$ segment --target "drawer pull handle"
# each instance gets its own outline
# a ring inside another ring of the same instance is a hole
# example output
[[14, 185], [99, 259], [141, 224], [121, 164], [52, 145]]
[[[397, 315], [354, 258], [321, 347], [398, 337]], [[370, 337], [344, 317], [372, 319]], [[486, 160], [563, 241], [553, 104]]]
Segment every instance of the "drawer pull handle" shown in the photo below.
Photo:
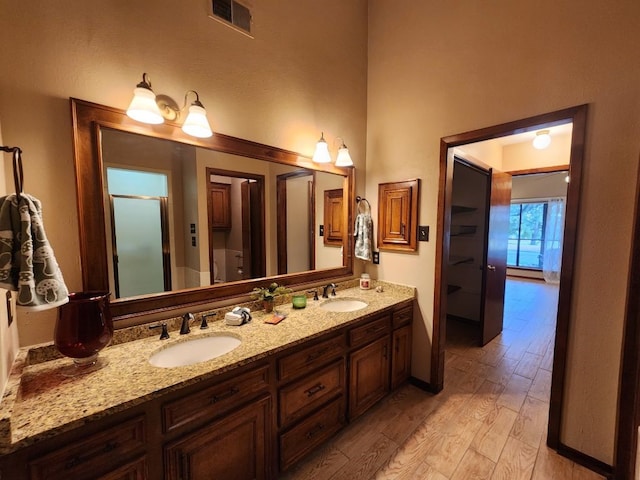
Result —
[[65, 469], [69, 470], [74, 468], [79, 465], [87, 462], [96, 457], [98, 457], [103, 454], [108, 453], [114, 450], [118, 447], [118, 443], [110, 441], [111, 442], [107, 442], [103, 448], [97, 451], [84, 455], [77, 455], [68, 460], [65, 465]]
[[306, 362], [308, 363], [320, 357], [329, 351], [330, 347], [325, 347], [320, 349], [315, 352], [311, 353], [307, 356]]
[[385, 330], [386, 327], [383, 325], [384, 326], [377, 325], [379, 326], [373, 326], [367, 329], [366, 332], [368, 334], [372, 334], [380, 332], [384, 330]]
[[307, 439], [311, 439], [319, 433], [325, 428], [324, 424], [319, 423], [321, 424], [318, 424], [305, 435]]
[[210, 400], [210, 404], [214, 404], [218, 402], [226, 399], [233, 396], [234, 395], [239, 393], [241, 391], [236, 387], [232, 387], [232, 388], [225, 392], [218, 395], [216, 395], [212, 396]]
[[308, 397], [311, 397], [317, 393], [325, 389], [326, 387], [321, 383], [319, 383], [305, 391]]

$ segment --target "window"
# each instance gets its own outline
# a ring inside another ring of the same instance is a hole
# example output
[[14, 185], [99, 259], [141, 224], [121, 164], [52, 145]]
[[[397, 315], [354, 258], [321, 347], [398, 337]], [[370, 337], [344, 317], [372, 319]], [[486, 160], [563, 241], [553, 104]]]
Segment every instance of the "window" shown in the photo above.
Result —
[[542, 270], [544, 251], [544, 241], [548, 204], [545, 200], [541, 202], [512, 203], [510, 209], [510, 221], [507, 260], [507, 265], [513, 267], [519, 267]]

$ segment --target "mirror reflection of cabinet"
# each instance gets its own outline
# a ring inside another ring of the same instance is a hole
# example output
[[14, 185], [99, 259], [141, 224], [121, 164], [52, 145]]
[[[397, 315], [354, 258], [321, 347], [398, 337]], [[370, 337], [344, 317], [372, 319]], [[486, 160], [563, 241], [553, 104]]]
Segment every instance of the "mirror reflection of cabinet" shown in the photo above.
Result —
[[379, 204], [378, 233], [378, 247], [382, 250], [413, 251], [417, 250], [417, 231], [418, 213], [419, 179], [379, 184], [378, 200]]
[[324, 191], [324, 204], [325, 208], [324, 217], [324, 243], [327, 245], [342, 245], [343, 233], [345, 226], [343, 220], [343, 189], [333, 189]]
[[208, 186], [209, 193], [208, 197], [209, 203], [209, 224], [211, 229], [216, 230], [227, 230], [231, 228], [231, 212], [230, 197], [231, 185], [222, 183], [210, 182]]

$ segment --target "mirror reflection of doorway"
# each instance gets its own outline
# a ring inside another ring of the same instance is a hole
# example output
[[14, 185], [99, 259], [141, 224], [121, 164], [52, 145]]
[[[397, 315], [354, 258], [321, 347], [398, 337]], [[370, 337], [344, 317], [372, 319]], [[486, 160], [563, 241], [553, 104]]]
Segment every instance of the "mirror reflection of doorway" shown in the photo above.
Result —
[[222, 283], [266, 276], [264, 231], [265, 231], [264, 176], [211, 168], [207, 168], [207, 200], [210, 271], [210, 281], [212, 285]]
[[108, 167], [107, 178], [111, 212], [111, 230], [115, 292], [115, 298], [127, 297], [171, 290], [170, 251], [168, 229], [168, 183], [166, 174], [114, 168]]
[[278, 274], [301, 272], [315, 269], [315, 247], [314, 236], [315, 214], [315, 175], [312, 171], [302, 170], [277, 176], [277, 221], [278, 225], [277, 246]]

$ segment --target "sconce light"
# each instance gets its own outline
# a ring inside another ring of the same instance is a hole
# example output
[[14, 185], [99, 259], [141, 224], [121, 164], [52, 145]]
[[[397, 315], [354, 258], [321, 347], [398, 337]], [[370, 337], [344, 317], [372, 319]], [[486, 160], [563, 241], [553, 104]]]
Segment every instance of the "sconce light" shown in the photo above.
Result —
[[199, 100], [199, 96], [197, 92], [193, 90], [188, 90], [185, 94], [185, 100], [182, 108], [177, 108], [165, 102], [159, 102], [156, 97], [155, 93], [151, 90], [151, 83], [147, 74], [143, 72], [143, 80], [138, 84], [134, 90], [134, 96], [126, 112], [129, 117], [140, 122], [151, 124], [159, 124], [163, 123], [165, 118], [172, 120], [178, 119], [182, 111], [186, 108], [188, 96], [191, 92], [197, 97], [189, 107], [187, 116], [182, 126], [182, 130], [189, 135], [200, 138], [207, 138], [212, 136], [212, 131], [206, 117], [206, 110]]
[[[322, 133], [320, 138], [316, 145], [316, 148], [313, 157], [313, 161], [317, 163], [331, 163], [331, 158], [327, 142], [326, 142]], [[335, 165], [339, 167], [346, 167], [353, 166], [353, 162], [351, 158], [348, 150], [342, 138], [338, 137], [337, 136], [336, 141], [341, 141], [341, 146], [339, 147]]]
[[539, 149], [544, 149], [548, 147], [551, 143], [551, 139], [549, 130], [543, 130], [536, 132], [536, 136], [533, 140], [533, 144], [534, 148]]
[[321, 136], [317, 143], [315, 151], [313, 157], [313, 161], [316, 163], [330, 163], [331, 159], [328, 148], [328, 144], [325, 140], [322, 131]]

